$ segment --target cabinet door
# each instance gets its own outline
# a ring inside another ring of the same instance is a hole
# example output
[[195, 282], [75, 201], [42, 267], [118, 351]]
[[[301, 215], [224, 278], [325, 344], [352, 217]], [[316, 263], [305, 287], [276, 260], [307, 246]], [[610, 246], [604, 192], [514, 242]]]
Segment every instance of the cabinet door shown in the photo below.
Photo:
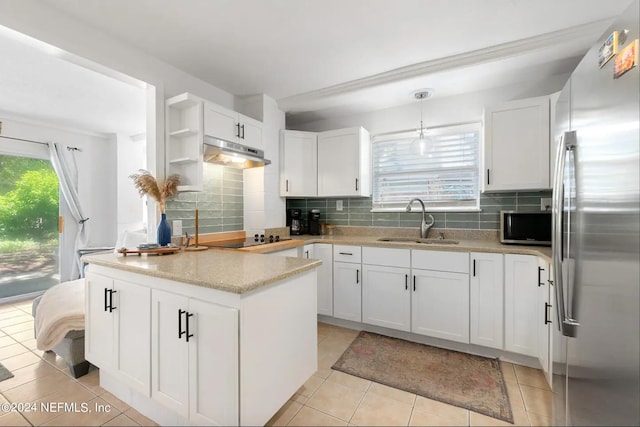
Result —
[[248, 117], [238, 114], [238, 121], [240, 124], [240, 133], [239, 142], [244, 145], [258, 149], [263, 150], [264, 146], [262, 138], [262, 124], [258, 121]]
[[237, 119], [239, 115], [235, 112], [211, 103], [205, 103], [204, 110], [204, 134], [210, 136], [233, 142], [238, 142], [239, 127]]
[[504, 344], [503, 337], [504, 332], [503, 323], [503, 304], [504, 282], [503, 255], [492, 253], [470, 253], [471, 266], [470, 285], [470, 343], [494, 348], [502, 349]]
[[545, 260], [538, 258], [538, 265], [539, 277], [538, 292], [537, 309], [539, 314], [538, 319], [538, 358], [546, 378], [551, 386], [551, 338], [552, 332], [551, 327], [552, 317], [552, 306], [550, 296], [549, 265]]
[[334, 317], [358, 322], [362, 322], [361, 309], [361, 283], [362, 285], [361, 265], [352, 263], [334, 262], [333, 266], [334, 280]]
[[238, 310], [190, 298], [188, 312], [194, 315], [189, 319], [189, 332], [194, 335], [189, 340], [189, 391], [190, 421], [196, 424], [232, 426], [239, 424], [239, 360], [238, 325], [239, 319]]
[[317, 134], [312, 132], [291, 131], [283, 130], [281, 136], [281, 150], [282, 156], [281, 173], [280, 194], [282, 197], [317, 196]]
[[363, 265], [362, 294], [362, 322], [374, 325], [410, 332], [411, 318], [411, 292], [409, 288], [409, 281], [410, 269], [405, 268], [367, 265]]
[[185, 331], [185, 315], [179, 316], [179, 310], [188, 310], [188, 298], [175, 294], [153, 289], [151, 295], [151, 317], [152, 390], [152, 398], [168, 408], [187, 418], [189, 414], [188, 400], [189, 384], [189, 365], [188, 350], [189, 346], [184, 335], [179, 339], [180, 326]]
[[469, 275], [464, 273], [457, 273], [412, 269], [413, 284], [412, 306], [412, 332], [424, 335], [466, 343], [469, 343]]
[[149, 288], [115, 279], [114, 284], [115, 293], [113, 304], [117, 314], [115, 328], [117, 332], [117, 368], [120, 375], [129, 385], [146, 396], [150, 396], [151, 355], [150, 350], [151, 310], [151, 292]]
[[318, 157], [317, 167], [318, 181], [318, 196], [324, 197], [331, 196], [358, 196], [362, 190], [362, 183], [360, 177], [360, 145], [359, 134], [355, 128], [346, 130], [324, 132], [318, 133], [318, 143], [317, 147]]
[[545, 96], [510, 102], [498, 106], [486, 107], [484, 111], [484, 123], [485, 129], [484, 146], [483, 191], [539, 189], [549, 188], [549, 97]]
[[527, 355], [533, 357], [538, 357], [538, 322], [540, 317], [538, 307], [538, 288], [537, 284], [538, 270], [538, 265], [536, 256], [507, 254], [504, 256], [505, 268], [505, 350]]
[[322, 260], [322, 265], [317, 268], [317, 300], [318, 314], [333, 316], [333, 273], [332, 250], [332, 245], [328, 244], [314, 244], [313, 251], [311, 258]]
[[113, 289], [113, 279], [93, 273], [89, 273], [86, 278], [85, 299], [86, 326], [85, 341], [85, 358], [87, 360], [100, 368], [112, 368], [116, 365], [115, 361], [116, 341], [115, 337], [114, 320], [115, 314], [107, 309], [108, 299], [108, 295], [107, 291]]

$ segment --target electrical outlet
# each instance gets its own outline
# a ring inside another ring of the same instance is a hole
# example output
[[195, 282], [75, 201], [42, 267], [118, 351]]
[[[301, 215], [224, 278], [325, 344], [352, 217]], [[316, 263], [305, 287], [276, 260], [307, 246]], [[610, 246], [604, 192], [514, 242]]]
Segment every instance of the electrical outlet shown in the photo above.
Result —
[[175, 236], [181, 236], [182, 234], [182, 220], [173, 220], [172, 223], [172, 235]]
[[336, 211], [343, 211], [343, 200], [336, 200]]
[[546, 211], [551, 210], [552, 198], [541, 198], [540, 201], [540, 207], [541, 211]]

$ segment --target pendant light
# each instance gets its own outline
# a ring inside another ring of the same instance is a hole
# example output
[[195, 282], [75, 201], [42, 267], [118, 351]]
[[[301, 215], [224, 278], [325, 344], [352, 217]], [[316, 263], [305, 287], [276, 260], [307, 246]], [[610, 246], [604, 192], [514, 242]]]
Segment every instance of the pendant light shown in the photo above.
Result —
[[410, 148], [412, 152], [420, 156], [425, 156], [430, 148], [430, 142], [429, 138], [425, 134], [425, 130], [423, 124], [423, 103], [424, 99], [430, 97], [432, 93], [432, 89], [422, 89], [417, 91], [413, 93], [414, 98], [420, 101], [420, 127], [418, 137], [411, 142]]

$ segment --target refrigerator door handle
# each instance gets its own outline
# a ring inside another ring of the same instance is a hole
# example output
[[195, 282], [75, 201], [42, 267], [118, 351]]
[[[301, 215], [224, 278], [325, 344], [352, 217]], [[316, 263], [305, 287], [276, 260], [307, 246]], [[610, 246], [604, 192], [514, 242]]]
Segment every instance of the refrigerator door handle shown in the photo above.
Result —
[[554, 269], [554, 282], [557, 312], [559, 319], [558, 325], [560, 330], [564, 336], [571, 337], [575, 337], [577, 327], [579, 323], [567, 315], [565, 308], [564, 293], [564, 286], [562, 272], [562, 225], [564, 202], [564, 171], [567, 152], [575, 150], [576, 144], [576, 131], [570, 131], [564, 133], [558, 146], [556, 160], [556, 165], [554, 181], [552, 205], [552, 257]]

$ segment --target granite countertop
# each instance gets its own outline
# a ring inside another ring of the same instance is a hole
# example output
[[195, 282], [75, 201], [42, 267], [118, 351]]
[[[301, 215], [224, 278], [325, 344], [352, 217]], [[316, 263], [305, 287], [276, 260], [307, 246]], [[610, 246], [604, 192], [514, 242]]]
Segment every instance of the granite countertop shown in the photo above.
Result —
[[544, 246], [514, 245], [503, 244], [496, 240], [468, 239], [454, 239], [460, 242], [457, 244], [445, 244], [431, 243], [427, 244], [412, 242], [391, 242], [379, 241], [380, 236], [362, 235], [350, 235], [347, 234], [330, 236], [328, 235], [316, 236], [308, 235], [292, 236], [293, 239], [300, 240], [306, 243], [322, 243], [367, 246], [397, 248], [431, 250], [466, 252], [474, 252], [472, 251], [511, 254], [519, 254], [541, 256], [549, 262], [551, 262], [551, 248]]
[[320, 266], [322, 262], [317, 260], [258, 254], [220, 249], [211, 249], [204, 251], [184, 252], [168, 255], [132, 255], [124, 256], [116, 253], [89, 255], [82, 258], [86, 262], [93, 264], [204, 287], [237, 294], [242, 294]]

